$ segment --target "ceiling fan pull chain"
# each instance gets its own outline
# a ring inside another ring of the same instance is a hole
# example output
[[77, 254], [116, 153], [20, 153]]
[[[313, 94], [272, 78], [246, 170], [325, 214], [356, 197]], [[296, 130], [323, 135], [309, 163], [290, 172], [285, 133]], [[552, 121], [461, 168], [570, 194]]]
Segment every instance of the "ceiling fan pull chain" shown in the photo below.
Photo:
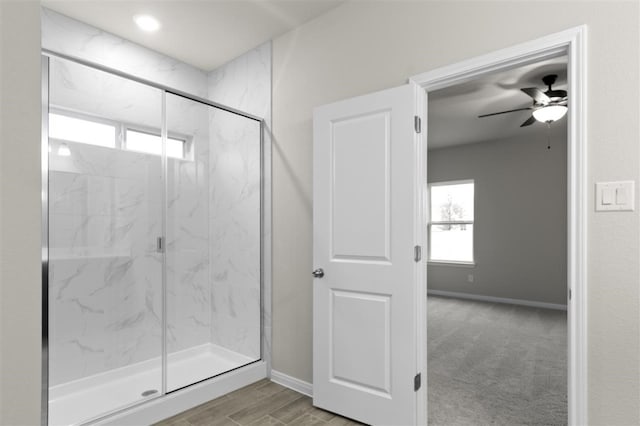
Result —
[[550, 122], [546, 122], [547, 126], [548, 144], [547, 149], [550, 150], [551, 148], [551, 124]]

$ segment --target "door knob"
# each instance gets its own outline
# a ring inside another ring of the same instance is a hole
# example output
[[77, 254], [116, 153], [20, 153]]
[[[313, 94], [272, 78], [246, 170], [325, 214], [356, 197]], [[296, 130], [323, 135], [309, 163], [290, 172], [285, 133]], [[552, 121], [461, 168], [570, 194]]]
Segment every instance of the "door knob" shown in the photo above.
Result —
[[318, 268], [312, 272], [313, 277], [317, 278], [321, 278], [324, 277], [324, 272], [322, 268]]

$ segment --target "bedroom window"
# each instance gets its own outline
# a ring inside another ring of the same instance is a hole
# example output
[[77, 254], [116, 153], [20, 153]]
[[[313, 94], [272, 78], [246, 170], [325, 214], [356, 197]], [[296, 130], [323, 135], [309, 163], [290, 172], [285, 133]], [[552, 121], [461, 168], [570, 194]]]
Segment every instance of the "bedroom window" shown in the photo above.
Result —
[[474, 205], [474, 180], [465, 180], [463, 181], [454, 181], [429, 184], [430, 220], [429, 227], [429, 261], [435, 263], [474, 264], [473, 249]]

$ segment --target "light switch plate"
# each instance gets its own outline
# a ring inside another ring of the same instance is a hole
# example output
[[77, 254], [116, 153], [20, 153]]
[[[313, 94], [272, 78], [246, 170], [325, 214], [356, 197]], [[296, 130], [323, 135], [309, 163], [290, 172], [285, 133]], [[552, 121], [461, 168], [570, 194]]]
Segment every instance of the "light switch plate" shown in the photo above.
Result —
[[596, 183], [596, 211], [634, 211], [635, 207], [635, 194], [634, 181], [619, 181], [615, 182], [600, 182]]

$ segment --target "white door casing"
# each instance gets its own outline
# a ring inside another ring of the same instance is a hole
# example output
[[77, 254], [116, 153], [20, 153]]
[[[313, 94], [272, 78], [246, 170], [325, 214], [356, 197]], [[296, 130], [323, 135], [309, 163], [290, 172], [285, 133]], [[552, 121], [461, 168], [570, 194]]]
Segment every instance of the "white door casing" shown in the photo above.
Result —
[[417, 424], [417, 394], [414, 389], [414, 376], [418, 373], [417, 350], [419, 331], [419, 287], [417, 269], [424, 266], [424, 260], [416, 262], [414, 250], [419, 207], [416, 195], [419, 183], [415, 157], [420, 141], [414, 131], [415, 93], [411, 86], [407, 85], [319, 107], [314, 111], [314, 268], [323, 268], [324, 276], [313, 280], [313, 367], [314, 405], [369, 424], [412, 425]]

